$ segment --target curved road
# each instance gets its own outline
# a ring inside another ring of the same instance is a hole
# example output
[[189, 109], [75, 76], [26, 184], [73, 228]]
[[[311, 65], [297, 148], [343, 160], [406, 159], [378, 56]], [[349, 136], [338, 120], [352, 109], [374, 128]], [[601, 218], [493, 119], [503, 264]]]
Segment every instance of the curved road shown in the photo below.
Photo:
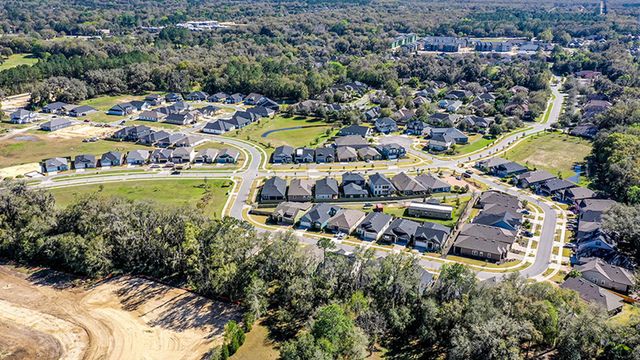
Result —
[[[213, 135], [199, 134], [210, 140], [227, 143], [239, 148], [245, 153], [247, 160], [241, 169], [235, 170], [210, 172], [204, 171], [183, 172], [177, 175], [170, 175], [155, 173], [103, 176], [98, 175], [84, 178], [71, 178], [53, 182], [48, 179], [35, 186], [44, 187], [61, 187], [129, 180], [172, 178], [240, 178], [230, 197], [228, 214], [235, 218], [244, 219], [243, 210], [248, 207], [252, 184], [256, 178], [270, 176], [274, 173], [266, 169], [263, 164], [266, 159], [266, 152], [248, 141]], [[382, 138], [380, 142], [401, 142], [414, 155], [431, 162], [428, 166], [415, 166], [415, 170], [426, 170], [438, 167], [459, 171], [461, 167], [467, 166], [480, 159], [496, 155], [512, 146], [525, 136], [547, 130], [559, 119], [564, 95], [559, 92], [558, 85], [553, 85], [551, 89], [556, 98], [549, 105], [551, 109], [549, 119], [546, 123], [535, 123], [529, 130], [504, 137], [489, 147], [461, 158], [444, 159], [434, 157], [411, 148], [412, 140], [407, 137], [392, 137]], [[491, 188], [507, 192], [540, 207], [544, 213], [544, 219], [534, 264], [518, 272], [525, 277], [532, 277], [542, 275], [550, 266], [557, 219], [557, 213], [550, 205], [529, 194], [524, 194], [496, 180], [476, 175], [471, 177], [485, 184]], [[422, 258], [421, 265], [431, 269], [437, 269], [442, 266], [442, 262]], [[477, 271], [479, 278], [502, 277], [508, 273], [485, 272]], [[336, 175], [337, 171], [314, 171], [313, 176]], [[291, 176], [302, 173], [302, 170], [278, 172], [280, 176]], [[317, 240], [300, 236], [302, 242], [315, 244]], [[340, 243], [338, 246], [348, 251], [353, 250], [352, 246]], [[203, 124], [190, 128], [187, 132], [198, 132]], [[397, 173], [398, 169], [379, 170], [382, 173]], [[384, 256], [387, 252], [377, 251]], [[263, 229], [258, 231], [269, 231]]]

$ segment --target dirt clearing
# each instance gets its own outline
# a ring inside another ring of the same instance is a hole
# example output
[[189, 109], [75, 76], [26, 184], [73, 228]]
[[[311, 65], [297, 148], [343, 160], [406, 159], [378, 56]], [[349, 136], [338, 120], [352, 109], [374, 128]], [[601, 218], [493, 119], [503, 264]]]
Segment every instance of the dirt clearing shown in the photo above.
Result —
[[31, 272], [3, 264], [0, 268], [0, 333], [11, 335], [0, 337], [0, 358], [15, 359], [176, 359], [198, 359], [211, 348], [221, 343], [224, 325], [231, 319], [237, 319], [239, 315], [238, 309], [231, 305], [210, 300], [186, 291], [144, 279], [129, 277], [119, 277], [97, 283], [89, 287], [72, 286], [74, 279], [49, 270]]

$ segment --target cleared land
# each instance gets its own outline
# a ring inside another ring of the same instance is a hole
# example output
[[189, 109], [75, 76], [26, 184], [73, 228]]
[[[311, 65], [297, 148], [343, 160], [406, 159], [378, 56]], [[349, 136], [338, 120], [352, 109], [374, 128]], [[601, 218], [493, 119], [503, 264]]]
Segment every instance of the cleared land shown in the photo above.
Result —
[[116, 196], [134, 200], [142, 200], [151, 201], [163, 207], [172, 206], [197, 206], [203, 213], [215, 218], [220, 218], [225, 203], [227, 199], [227, 192], [231, 190], [232, 184], [230, 180], [211, 179], [206, 181], [189, 179], [190, 180], [155, 180], [125, 181], [95, 185], [84, 185], [50, 189], [59, 206], [63, 207], [74, 201], [77, 197], [92, 193], [96, 193], [106, 196]]
[[[271, 119], [263, 119], [242, 129], [228, 133], [227, 136], [250, 141], [254, 143], [259, 144], [266, 148], [269, 153], [276, 147], [282, 145], [289, 145], [293, 147], [309, 146], [314, 147], [319, 145], [331, 138], [335, 133], [332, 126], [319, 119], [299, 116], [287, 117], [281, 115], [277, 115]], [[266, 137], [262, 136], [267, 133]]]
[[34, 57], [30, 54], [14, 54], [5, 59], [0, 65], [0, 71], [10, 69], [22, 65], [26, 65], [31, 66], [38, 62], [38, 59]]
[[3, 265], [0, 269], [0, 330], [7, 329], [0, 340], [0, 355], [9, 359], [35, 358], [46, 359], [199, 359], [211, 348], [221, 343], [224, 325], [230, 320], [239, 318], [238, 309], [231, 305], [209, 300], [184, 290], [167, 286], [148, 280], [126, 276], [108, 279], [86, 287], [73, 287], [74, 279], [62, 274], [47, 270], [34, 271]]
[[545, 170], [555, 175], [559, 173], [564, 178], [569, 178], [575, 174], [573, 168], [575, 164], [579, 164], [584, 162], [586, 157], [590, 154], [592, 146], [589, 141], [579, 138], [559, 133], [546, 133], [526, 139], [507, 152], [504, 156], [507, 159], [515, 161], [527, 166]]

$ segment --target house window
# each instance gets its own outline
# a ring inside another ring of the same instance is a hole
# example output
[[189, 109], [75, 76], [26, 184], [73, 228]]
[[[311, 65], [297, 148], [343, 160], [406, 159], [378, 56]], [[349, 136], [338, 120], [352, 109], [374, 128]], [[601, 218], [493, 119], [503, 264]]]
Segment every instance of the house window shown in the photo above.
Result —
[[472, 255], [476, 256], [477, 254], [478, 256], [478, 251], [476, 250], [472, 250]]

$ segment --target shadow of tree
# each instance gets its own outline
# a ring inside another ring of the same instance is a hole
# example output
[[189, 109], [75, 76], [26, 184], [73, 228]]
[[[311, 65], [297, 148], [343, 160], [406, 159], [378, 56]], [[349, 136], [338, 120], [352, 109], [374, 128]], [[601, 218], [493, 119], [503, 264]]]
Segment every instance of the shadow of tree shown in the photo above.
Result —
[[36, 271], [28, 276], [26, 279], [34, 285], [43, 286], [48, 286], [58, 290], [67, 289], [74, 287], [78, 285], [78, 278], [64, 273], [48, 269], [42, 269]]

